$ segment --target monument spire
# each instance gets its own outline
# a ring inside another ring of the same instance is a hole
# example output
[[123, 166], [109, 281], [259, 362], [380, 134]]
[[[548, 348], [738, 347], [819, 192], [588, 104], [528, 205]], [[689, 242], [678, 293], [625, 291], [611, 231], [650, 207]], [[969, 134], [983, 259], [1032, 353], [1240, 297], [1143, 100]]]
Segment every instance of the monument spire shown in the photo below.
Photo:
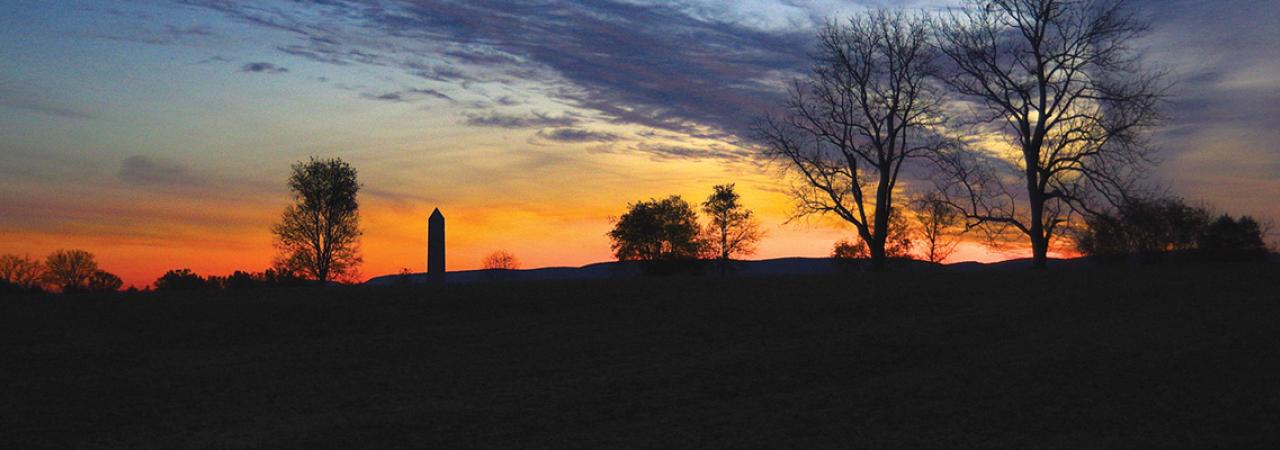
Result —
[[445, 261], [445, 218], [437, 207], [430, 216], [428, 222], [427, 274], [430, 281], [435, 282], [444, 282], [446, 272]]

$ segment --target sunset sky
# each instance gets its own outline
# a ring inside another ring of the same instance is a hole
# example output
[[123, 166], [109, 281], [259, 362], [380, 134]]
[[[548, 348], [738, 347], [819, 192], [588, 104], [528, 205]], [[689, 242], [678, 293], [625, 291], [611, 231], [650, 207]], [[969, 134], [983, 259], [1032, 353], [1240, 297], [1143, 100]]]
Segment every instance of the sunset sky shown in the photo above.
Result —
[[[611, 259], [606, 232], [628, 202], [674, 194], [700, 202], [717, 183], [735, 182], [768, 234], [755, 258], [828, 255], [834, 241], [853, 232], [828, 219], [784, 223], [792, 209], [776, 167], [763, 165], [740, 139], [751, 120], [781, 101], [781, 85], [804, 69], [815, 29], [827, 19], [871, 6], [943, 8], [959, 4], [943, 0], [907, 2], [814, 0], [678, 1], [374, 1], [95, 0], [85, 1], [4, 2], [0, 9], [0, 253], [42, 255], [59, 248], [80, 248], [96, 253], [103, 268], [120, 275], [127, 285], [148, 285], [167, 269], [187, 267], [206, 275], [267, 268], [272, 258], [270, 227], [290, 200], [285, 183], [291, 164], [312, 155], [343, 158], [360, 170], [365, 277], [424, 267], [426, 216], [438, 206], [448, 218], [450, 270], [476, 268], [485, 253], [510, 250], [528, 267], [578, 265]], [[1134, 3], [1154, 26], [1145, 43], [1147, 60], [1168, 69], [1176, 85], [1167, 109], [1168, 123], [1156, 136], [1163, 160], [1156, 176], [1178, 194], [1233, 213], [1280, 219], [1280, 10], [1275, 0], [1145, 0]], [[967, 245], [954, 259], [990, 260], [1018, 256]]]

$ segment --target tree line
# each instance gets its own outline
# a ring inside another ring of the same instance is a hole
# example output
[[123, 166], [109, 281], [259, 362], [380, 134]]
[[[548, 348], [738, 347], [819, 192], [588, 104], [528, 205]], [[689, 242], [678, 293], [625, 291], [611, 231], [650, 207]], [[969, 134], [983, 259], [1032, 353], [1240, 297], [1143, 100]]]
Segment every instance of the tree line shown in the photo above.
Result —
[[93, 253], [82, 250], [58, 250], [51, 253], [43, 260], [34, 259], [29, 256], [21, 256], [9, 254], [0, 255], [0, 293], [27, 293], [50, 292], [75, 293], [92, 292], [111, 292], [119, 290], [123, 281], [116, 275], [100, 269]]

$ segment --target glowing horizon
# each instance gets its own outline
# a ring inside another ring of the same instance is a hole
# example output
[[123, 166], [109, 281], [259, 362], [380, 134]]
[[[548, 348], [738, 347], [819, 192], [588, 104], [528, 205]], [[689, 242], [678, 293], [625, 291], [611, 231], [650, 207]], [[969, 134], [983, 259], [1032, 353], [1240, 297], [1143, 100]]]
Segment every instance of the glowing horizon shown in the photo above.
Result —
[[[309, 156], [340, 157], [359, 170], [364, 278], [424, 267], [426, 216], [438, 206], [449, 220], [449, 269], [475, 269], [488, 252], [507, 249], [527, 267], [580, 265], [609, 260], [609, 217], [621, 214], [629, 202], [675, 195], [697, 204], [718, 184], [734, 182], [768, 234], [753, 259], [827, 256], [834, 241], [855, 234], [832, 219], [789, 223], [788, 182], [752, 155], [742, 141], [751, 120], [778, 103], [782, 84], [805, 68], [814, 29], [826, 19], [880, 2], [724, 2], [704, 1], [564, 2], [520, 8], [498, 1], [392, 0], [375, 8], [358, 2], [252, 2], [141, 0], [68, 2], [13, 5], [0, 18], [0, 156], [0, 252], [42, 258], [56, 249], [85, 249], [128, 285], [145, 286], [170, 269], [189, 268], [205, 276], [268, 268], [274, 254], [269, 229], [290, 199], [285, 184], [290, 165]], [[1138, 10], [1152, 18], [1153, 34], [1139, 44], [1181, 82], [1172, 97], [1169, 122], [1155, 138], [1165, 162], [1153, 176], [1193, 202], [1206, 201], [1234, 214], [1280, 218], [1280, 155], [1266, 149], [1280, 140], [1280, 66], [1269, 52], [1280, 39], [1277, 14], [1260, 14], [1267, 1], [1243, 0], [1237, 9], [1136, 0]], [[969, 242], [951, 260], [993, 261], [1026, 255], [1020, 247], [994, 251]], [[927, 9], [955, 5], [952, 0], [911, 0], [897, 6]], [[1234, 33], [1215, 32], [1225, 22]]]

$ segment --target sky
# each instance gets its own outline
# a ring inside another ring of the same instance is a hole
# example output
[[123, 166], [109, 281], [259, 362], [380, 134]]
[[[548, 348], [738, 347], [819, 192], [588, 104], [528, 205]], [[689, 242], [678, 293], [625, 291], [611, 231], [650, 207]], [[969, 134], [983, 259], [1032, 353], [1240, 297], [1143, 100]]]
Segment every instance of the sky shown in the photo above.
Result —
[[[526, 267], [573, 266], [612, 259], [605, 233], [630, 202], [676, 194], [698, 202], [717, 184], [734, 182], [767, 233], [755, 258], [828, 255], [834, 241], [854, 233], [830, 218], [790, 220], [792, 205], [778, 167], [759, 160], [742, 137], [752, 121], [783, 100], [783, 85], [804, 70], [816, 28], [831, 18], [878, 6], [934, 10], [958, 5], [951, 1], [748, 0], [731, 2], [688, 0], [495, 1], [379, 0], [0, 1], [0, 252], [41, 256], [61, 247], [87, 249], [129, 285], [146, 286], [167, 269], [190, 268], [203, 275], [266, 269], [274, 256], [270, 228], [290, 200], [285, 182], [292, 164], [310, 156], [341, 157], [359, 170], [365, 277], [425, 267], [426, 217], [438, 206], [449, 221], [449, 270], [477, 269], [483, 256], [498, 249], [513, 252]], [[1162, 149], [1155, 179], [1174, 193], [1230, 213], [1280, 219], [1280, 3], [1271, 0], [1135, 0], [1133, 5], [1153, 26], [1140, 45], [1148, 61], [1166, 69], [1175, 85], [1154, 143]], [[953, 260], [995, 260], [1023, 255], [1019, 249], [990, 250], [965, 243]]]

